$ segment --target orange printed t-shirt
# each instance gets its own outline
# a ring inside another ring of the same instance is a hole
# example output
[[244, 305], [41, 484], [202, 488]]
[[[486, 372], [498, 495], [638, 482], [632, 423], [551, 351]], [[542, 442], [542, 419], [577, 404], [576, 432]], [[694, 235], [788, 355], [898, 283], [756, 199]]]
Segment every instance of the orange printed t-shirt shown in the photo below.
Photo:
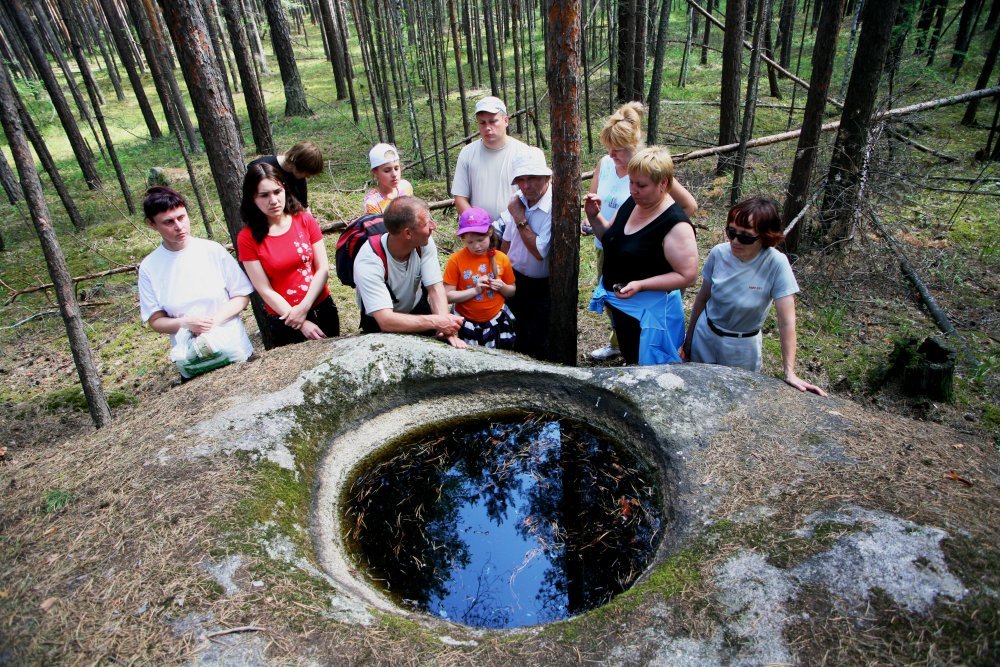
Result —
[[[511, 263], [504, 253], [497, 250], [493, 258], [500, 276], [494, 276], [489, 257], [485, 255], [480, 256], [474, 255], [466, 248], [462, 248], [449, 257], [443, 275], [443, 282], [448, 285], [454, 285], [460, 290], [465, 290], [474, 286], [473, 275], [499, 277], [507, 284], [514, 284], [515, 278]], [[505, 300], [501, 293], [486, 289], [473, 298], [461, 303], [455, 304], [455, 309], [458, 314], [474, 322], [488, 322], [502, 310]]]

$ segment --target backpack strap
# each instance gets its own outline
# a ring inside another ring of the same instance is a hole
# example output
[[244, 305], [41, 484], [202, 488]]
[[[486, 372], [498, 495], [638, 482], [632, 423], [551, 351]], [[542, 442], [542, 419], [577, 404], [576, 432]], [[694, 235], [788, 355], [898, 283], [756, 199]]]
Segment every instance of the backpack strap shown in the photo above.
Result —
[[382, 262], [384, 270], [384, 282], [394, 304], [398, 303], [398, 299], [394, 293], [388, 281], [388, 260], [384, 246], [383, 248], [382, 239], [383, 235], [375, 235], [368, 238], [371, 248], [375, 254]]

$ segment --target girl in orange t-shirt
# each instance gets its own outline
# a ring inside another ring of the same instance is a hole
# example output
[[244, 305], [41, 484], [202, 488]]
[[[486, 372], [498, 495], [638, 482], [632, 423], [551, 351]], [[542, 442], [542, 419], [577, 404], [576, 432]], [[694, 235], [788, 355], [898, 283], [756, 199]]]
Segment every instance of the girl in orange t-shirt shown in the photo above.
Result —
[[449, 303], [453, 303], [455, 312], [466, 319], [458, 334], [467, 344], [501, 349], [512, 349], [515, 341], [514, 317], [504, 301], [515, 294], [514, 274], [510, 261], [504, 253], [491, 248], [492, 225], [488, 213], [480, 207], [471, 207], [460, 215], [457, 233], [465, 246], [448, 259], [442, 278]]

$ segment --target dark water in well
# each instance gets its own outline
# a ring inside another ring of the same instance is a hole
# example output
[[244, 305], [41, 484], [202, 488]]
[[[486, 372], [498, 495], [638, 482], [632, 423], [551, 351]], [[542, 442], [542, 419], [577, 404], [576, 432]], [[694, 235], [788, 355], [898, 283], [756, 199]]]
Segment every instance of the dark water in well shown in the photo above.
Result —
[[473, 627], [508, 628], [554, 621], [603, 604], [632, 584], [656, 550], [663, 520], [653, 470], [617, 445], [579, 423], [547, 415], [518, 414], [466, 424], [403, 444], [388, 457], [370, 466], [354, 483], [344, 504], [344, 523], [355, 558], [372, 581], [401, 604]]

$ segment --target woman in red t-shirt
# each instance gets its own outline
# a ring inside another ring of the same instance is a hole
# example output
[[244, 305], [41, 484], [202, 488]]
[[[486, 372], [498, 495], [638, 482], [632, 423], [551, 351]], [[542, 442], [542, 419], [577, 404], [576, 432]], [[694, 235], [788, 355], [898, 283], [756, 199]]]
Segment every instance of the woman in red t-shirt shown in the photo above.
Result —
[[238, 255], [254, 287], [265, 303], [272, 342], [276, 346], [339, 335], [339, 314], [327, 287], [329, 262], [321, 231], [315, 219], [286, 189], [283, 174], [271, 165], [262, 163], [249, 166], [244, 180], [241, 205], [241, 216], [246, 226], [237, 237]]

